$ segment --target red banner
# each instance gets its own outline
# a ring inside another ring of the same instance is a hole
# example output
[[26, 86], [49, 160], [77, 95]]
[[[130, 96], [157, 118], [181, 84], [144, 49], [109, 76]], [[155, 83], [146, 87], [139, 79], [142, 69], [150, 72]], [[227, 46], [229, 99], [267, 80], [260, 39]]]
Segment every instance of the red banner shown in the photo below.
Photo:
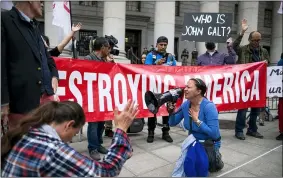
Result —
[[[154, 66], [130, 64], [124, 64], [106, 63], [77, 59], [55, 58], [56, 64], [59, 71], [59, 76], [60, 80], [57, 94], [61, 100], [72, 100], [78, 102], [84, 109], [88, 122], [107, 120], [113, 119], [113, 111], [116, 106], [119, 110], [123, 109], [129, 98], [138, 102], [140, 111], [139, 118], [154, 116], [148, 110], [144, 101], [144, 93], [149, 90], [158, 93], [162, 93], [176, 87], [184, 87], [189, 79], [195, 77], [203, 79], [208, 87], [207, 98], [215, 103], [219, 111], [223, 111], [254, 107], [264, 107], [266, 103], [266, 73], [267, 67], [264, 62], [238, 65], [210, 66]], [[164, 105], [159, 110], [157, 116], [169, 115], [168, 114]], [[185, 99], [179, 99], [177, 106], [178, 108]]]

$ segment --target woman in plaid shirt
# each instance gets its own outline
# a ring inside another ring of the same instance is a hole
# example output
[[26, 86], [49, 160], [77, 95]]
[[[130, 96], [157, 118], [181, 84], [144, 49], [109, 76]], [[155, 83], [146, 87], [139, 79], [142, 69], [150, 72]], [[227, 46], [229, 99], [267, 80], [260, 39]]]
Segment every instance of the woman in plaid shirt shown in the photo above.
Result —
[[114, 119], [117, 129], [113, 137], [112, 143], [108, 153], [101, 162], [92, 160], [76, 151], [67, 144], [72, 138], [76, 134], [80, 131], [85, 122], [85, 116], [83, 110], [79, 104], [70, 101], [56, 102], [52, 101], [41, 106], [26, 117], [21, 123], [19, 128], [8, 131], [6, 135], [2, 137], [1, 154], [2, 177], [71, 177], [75, 176], [82, 177], [90, 177], [95, 176], [110, 177], [119, 175], [123, 165], [132, 155], [132, 149], [126, 131], [139, 111], [133, 102], [129, 101], [124, 110], [119, 115], [117, 110], [114, 111]]

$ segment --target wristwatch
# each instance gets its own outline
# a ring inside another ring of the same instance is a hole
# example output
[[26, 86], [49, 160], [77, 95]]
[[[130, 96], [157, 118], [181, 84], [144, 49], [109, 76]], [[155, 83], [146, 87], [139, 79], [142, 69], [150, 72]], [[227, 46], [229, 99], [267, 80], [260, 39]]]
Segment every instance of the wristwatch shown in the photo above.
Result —
[[198, 120], [197, 119], [196, 123], [199, 128], [202, 123], [202, 121]]

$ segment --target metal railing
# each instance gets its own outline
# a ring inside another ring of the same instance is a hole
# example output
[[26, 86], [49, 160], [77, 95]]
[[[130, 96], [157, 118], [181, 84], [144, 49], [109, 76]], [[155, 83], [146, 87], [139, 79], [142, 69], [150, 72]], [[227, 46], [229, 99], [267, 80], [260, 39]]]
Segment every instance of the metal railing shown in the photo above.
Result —
[[134, 54], [132, 46], [127, 52], [127, 56], [126, 56], [131, 62], [131, 64], [141, 64], [141, 59], [140, 59]]

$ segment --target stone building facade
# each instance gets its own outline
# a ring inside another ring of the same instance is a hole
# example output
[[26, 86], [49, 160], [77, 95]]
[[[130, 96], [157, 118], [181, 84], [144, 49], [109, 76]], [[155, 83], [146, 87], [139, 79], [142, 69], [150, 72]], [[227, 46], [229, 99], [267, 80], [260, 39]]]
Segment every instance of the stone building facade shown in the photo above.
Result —
[[[252, 31], [257, 30], [262, 33], [262, 44], [270, 53], [272, 63], [277, 63], [282, 52], [282, 15], [277, 13], [280, 6], [280, 1], [255, 1], [251, 2], [237, 1], [178, 1], [166, 2], [144, 1], [110, 2], [96, 1], [71, 1], [71, 5], [72, 19], [73, 23], [81, 22], [84, 28], [75, 36], [79, 40], [85, 35], [96, 32], [98, 36], [109, 35], [113, 34], [119, 41], [119, 48], [123, 55], [131, 46], [136, 54], [139, 58], [145, 46], [149, 49], [151, 45], [155, 45], [156, 39], [161, 35], [166, 35], [169, 39], [168, 51], [175, 54], [179, 62], [181, 61], [181, 53], [185, 47], [191, 52], [196, 47], [200, 54], [205, 51], [204, 43], [198, 43], [186, 41], [181, 41], [181, 34], [184, 16], [184, 13], [191, 12], [220, 12], [233, 14], [233, 22], [231, 34], [234, 39], [239, 32], [241, 25], [241, 20], [244, 18], [248, 19], [249, 29], [243, 40], [243, 44], [247, 43], [248, 34]], [[51, 46], [55, 46], [57, 42], [57, 38], [52, 26], [52, 2], [45, 1], [44, 16], [41, 20], [41, 28], [43, 32], [50, 37]], [[218, 44], [218, 50], [225, 51], [225, 42]], [[88, 51], [80, 51], [79, 54], [83, 56]], [[191, 59], [191, 53], [189, 59]]]

